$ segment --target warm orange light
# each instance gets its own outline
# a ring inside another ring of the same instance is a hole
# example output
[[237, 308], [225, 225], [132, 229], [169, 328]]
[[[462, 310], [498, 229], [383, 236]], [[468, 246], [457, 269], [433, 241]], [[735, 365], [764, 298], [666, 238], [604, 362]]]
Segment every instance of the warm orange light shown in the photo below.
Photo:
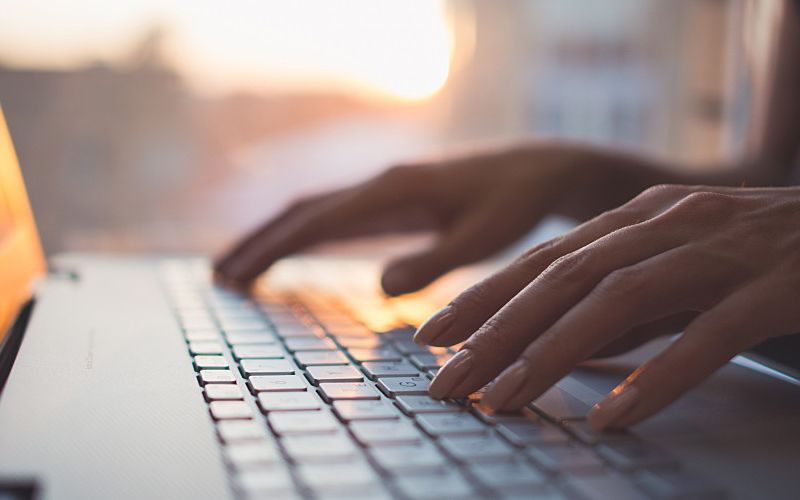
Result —
[[430, 97], [442, 88], [447, 80], [453, 51], [452, 28], [444, 0], [349, 0], [345, 2], [265, 0], [230, 3], [207, 0], [143, 0], [139, 2], [104, 2], [100, 0], [75, 0], [65, 3], [42, 0], [6, 0], [10, 2], [0, 19], [0, 60], [11, 65], [30, 67], [68, 68], [98, 60], [113, 62], [125, 59], [140, 38], [157, 25], [165, 35], [166, 60], [186, 76], [193, 87], [204, 93], [217, 94], [240, 90], [263, 91], [306, 91], [343, 92], [381, 99], [418, 100]]
[[174, 40], [171, 59], [188, 74], [195, 86], [206, 92], [226, 91], [238, 86], [252, 91], [277, 90], [347, 91], [371, 97], [419, 100], [432, 96], [444, 86], [449, 74], [452, 39], [443, 2], [425, 0], [377, 2], [373, 0], [351, 0], [347, 2], [312, 1], [308, 2], [253, 2], [235, 11], [216, 8], [196, 9], [183, 18]]

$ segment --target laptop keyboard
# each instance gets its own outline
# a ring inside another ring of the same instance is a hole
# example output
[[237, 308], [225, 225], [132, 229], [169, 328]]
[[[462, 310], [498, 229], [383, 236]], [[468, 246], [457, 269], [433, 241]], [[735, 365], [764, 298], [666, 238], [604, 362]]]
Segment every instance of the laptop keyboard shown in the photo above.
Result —
[[183, 331], [188, 353], [217, 433], [234, 492], [241, 498], [376, 498], [530, 498], [553, 499], [724, 498], [724, 492], [686, 469], [672, 456], [631, 433], [596, 433], [582, 419], [590, 407], [570, 391], [569, 377], [524, 411], [492, 415], [481, 408], [479, 392], [464, 401], [442, 401], [429, 398], [426, 388], [440, 366], [454, 353], [449, 349], [418, 346], [412, 340], [414, 328], [380, 310], [393, 326], [377, 333], [359, 321], [344, 301], [297, 289], [290, 294], [260, 294], [257, 299], [246, 298], [211, 284], [207, 267], [193, 260], [164, 262], [163, 280], [168, 300]]

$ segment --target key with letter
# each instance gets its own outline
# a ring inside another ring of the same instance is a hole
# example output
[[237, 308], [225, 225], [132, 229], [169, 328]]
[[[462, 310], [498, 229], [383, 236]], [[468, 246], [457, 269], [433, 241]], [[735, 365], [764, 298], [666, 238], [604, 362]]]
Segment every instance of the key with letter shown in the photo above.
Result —
[[382, 378], [378, 380], [378, 386], [380, 390], [390, 397], [405, 395], [428, 395], [429, 378], [425, 377], [391, 377], [389, 378]]

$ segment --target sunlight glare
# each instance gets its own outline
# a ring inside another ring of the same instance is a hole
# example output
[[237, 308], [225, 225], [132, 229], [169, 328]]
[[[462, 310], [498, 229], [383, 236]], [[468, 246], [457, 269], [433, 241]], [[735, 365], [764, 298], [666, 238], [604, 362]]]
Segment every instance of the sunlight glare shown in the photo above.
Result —
[[310, 89], [323, 90], [342, 88], [373, 97], [415, 101], [432, 96], [444, 86], [448, 77], [452, 47], [452, 36], [442, 1], [396, 1], [352, 0], [347, 2], [308, 1], [304, 2], [265, 1], [248, 3], [247, 8], [230, 12], [205, 4], [206, 9], [195, 9], [183, 23], [173, 51], [173, 57], [199, 89], [213, 92], [237, 84], [253, 91]]

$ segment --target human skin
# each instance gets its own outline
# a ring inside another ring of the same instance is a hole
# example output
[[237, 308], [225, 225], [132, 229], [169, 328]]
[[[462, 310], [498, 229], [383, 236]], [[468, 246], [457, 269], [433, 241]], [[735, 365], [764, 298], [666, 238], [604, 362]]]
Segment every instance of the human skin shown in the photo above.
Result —
[[420, 328], [415, 340], [432, 345], [452, 345], [466, 340], [457, 354], [440, 370], [428, 389], [435, 398], [463, 397], [493, 381], [484, 394], [482, 403], [496, 410], [518, 409], [538, 397], [579, 363], [591, 357], [636, 346], [660, 334], [684, 331], [680, 337], [637, 369], [590, 412], [588, 421], [598, 429], [627, 427], [661, 410], [735, 356], [767, 339], [800, 331], [800, 246], [800, 188], [726, 188], [702, 186], [661, 185], [649, 189], [622, 207], [604, 213], [561, 237], [531, 249], [506, 268], [462, 293]]
[[800, 296], [800, 261], [795, 255], [800, 236], [800, 192], [795, 188], [751, 188], [713, 187], [706, 184], [759, 185], [776, 183], [765, 166], [745, 167], [711, 175], [677, 174], [651, 160], [610, 151], [557, 143], [526, 143], [396, 167], [358, 186], [301, 200], [245, 238], [214, 265], [221, 282], [244, 289], [276, 260], [323, 241], [394, 231], [436, 230], [439, 236], [430, 248], [388, 264], [381, 280], [387, 294], [396, 295], [418, 290], [450, 270], [489, 257], [524, 235], [547, 214], [556, 213], [587, 221], [566, 235], [529, 250], [511, 265], [468, 289], [422, 326], [415, 337], [418, 342], [438, 346], [466, 343], [430, 384], [433, 397], [463, 397], [494, 380], [483, 401], [499, 411], [517, 408], [529, 403], [584, 359], [619, 353], [660, 335], [686, 332], [663, 352], [638, 369], [591, 412], [589, 421], [598, 428], [629, 426], [664, 407], [738, 353], [767, 338], [800, 331], [800, 319], [792, 307]]

